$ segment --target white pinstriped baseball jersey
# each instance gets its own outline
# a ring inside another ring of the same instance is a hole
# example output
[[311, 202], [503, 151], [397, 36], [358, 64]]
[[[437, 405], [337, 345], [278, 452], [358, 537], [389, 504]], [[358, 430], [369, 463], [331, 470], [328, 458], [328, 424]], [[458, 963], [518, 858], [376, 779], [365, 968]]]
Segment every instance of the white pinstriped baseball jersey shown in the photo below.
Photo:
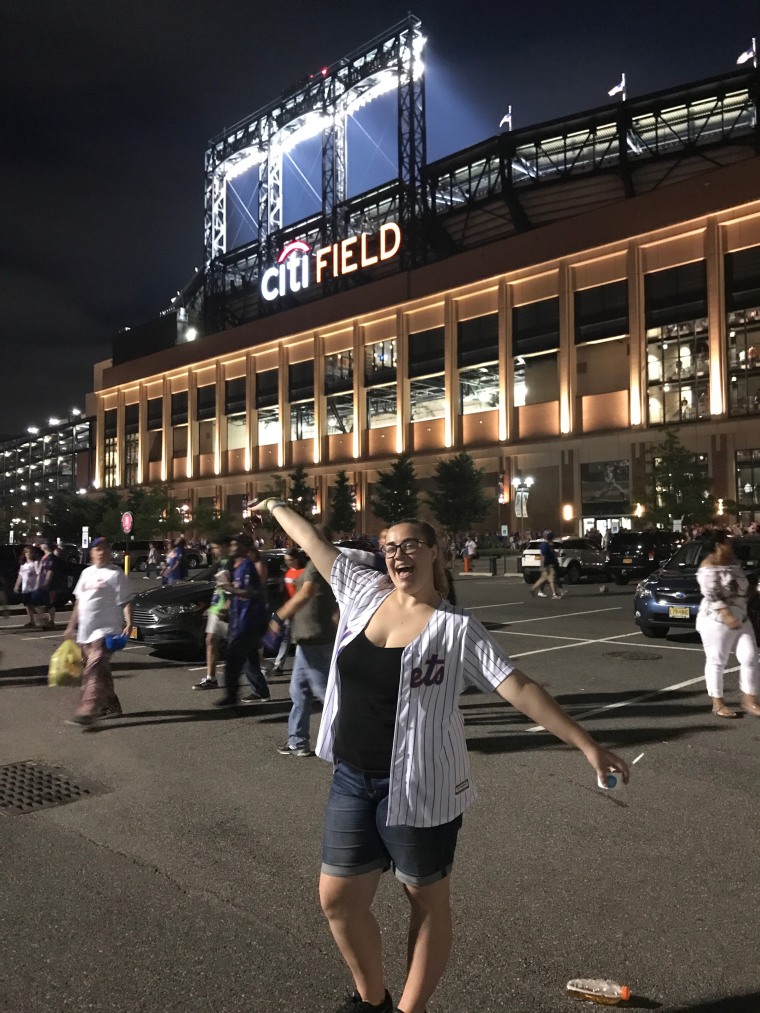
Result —
[[[476, 791], [472, 782], [463, 720], [458, 701], [467, 681], [486, 692], [493, 691], [515, 668], [507, 654], [494, 642], [477, 618], [443, 601], [417, 638], [403, 650], [399, 693], [391, 765], [387, 825], [435, 826], [453, 820], [476, 800]], [[394, 587], [389, 577], [339, 554], [332, 567], [331, 584], [341, 610], [317, 745], [317, 754], [323, 759], [334, 763], [333, 749], [340, 691], [337, 657], [341, 649], [366, 627], [372, 615]]]

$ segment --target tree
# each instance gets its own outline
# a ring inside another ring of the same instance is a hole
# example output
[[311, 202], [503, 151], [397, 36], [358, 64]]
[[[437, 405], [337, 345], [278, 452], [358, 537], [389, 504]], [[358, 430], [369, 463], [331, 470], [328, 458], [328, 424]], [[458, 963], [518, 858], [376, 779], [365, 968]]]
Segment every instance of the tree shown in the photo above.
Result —
[[158, 485], [154, 486], [143, 486], [131, 488], [128, 492], [126, 509], [133, 513], [133, 537], [144, 540], [149, 540], [172, 532], [183, 526], [176, 498], [172, 496], [167, 485]]
[[412, 457], [407, 453], [402, 453], [386, 472], [378, 472], [378, 478], [373, 488], [375, 495], [370, 504], [373, 513], [385, 523], [389, 525], [404, 518], [416, 517], [419, 509], [417, 490], [417, 483]]
[[485, 480], [485, 472], [475, 466], [473, 459], [466, 452], [462, 452], [450, 460], [439, 459], [434, 479], [436, 487], [434, 492], [429, 495], [429, 503], [437, 522], [455, 536], [462, 535], [485, 518], [493, 504], [493, 500], [484, 492]]
[[345, 470], [341, 469], [337, 474], [337, 480], [330, 493], [330, 515], [329, 526], [336, 533], [349, 534], [353, 532], [355, 523], [354, 498], [354, 491]]
[[678, 429], [666, 429], [664, 439], [649, 449], [646, 480], [646, 508], [649, 520], [656, 524], [672, 525], [673, 519], [684, 519], [691, 522], [703, 523], [713, 518], [715, 511], [715, 500], [711, 494], [712, 480], [701, 466], [697, 455], [681, 444]]
[[85, 497], [67, 489], [54, 493], [47, 510], [47, 518], [43, 526], [44, 536], [51, 539], [59, 538], [65, 542], [80, 544], [82, 527], [89, 527], [91, 534], [96, 534], [102, 512], [99, 497]]
[[231, 513], [224, 511], [220, 511], [208, 504], [198, 504], [193, 510], [192, 519], [189, 525], [197, 536], [208, 538], [211, 542], [224, 538], [233, 536], [238, 530], [240, 526]]
[[315, 504], [314, 489], [307, 483], [307, 475], [304, 465], [299, 464], [289, 476], [291, 482], [289, 498], [290, 504], [295, 511], [304, 517], [311, 518]]

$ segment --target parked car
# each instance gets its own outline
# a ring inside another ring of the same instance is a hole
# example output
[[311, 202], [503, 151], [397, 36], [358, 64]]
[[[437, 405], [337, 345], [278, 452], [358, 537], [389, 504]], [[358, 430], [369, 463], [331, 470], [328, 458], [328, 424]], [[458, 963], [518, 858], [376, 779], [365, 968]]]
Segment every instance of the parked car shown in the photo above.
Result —
[[[205, 613], [210, 603], [215, 585], [214, 577], [218, 566], [212, 565], [195, 574], [187, 580], [170, 585], [151, 588], [136, 595], [133, 600], [133, 623], [132, 638], [153, 647], [185, 647], [201, 653], [203, 649], [205, 634]], [[268, 568], [267, 593], [269, 604], [273, 610], [281, 604], [284, 594], [283, 578], [285, 573], [284, 550], [263, 551], [262, 557]]]
[[[685, 544], [657, 571], [640, 582], [634, 596], [634, 620], [646, 638], [665, 638], [670, 630], [690, 630], [695, 628], [697, 614], [701, 600], [701, 596], [696, 576], [697, 570], [706, 553], [704, 541], [696, 540]], [[760, 537], [745, 536], [732, 539], [732, 547], [751, 583], [756, 584], [760, 575]], [[750, 610], [757, 632], [757, 599]]]
[[644, 531], [621, 531], [611, 536], [607, 550], [606, 567], [612, 579], [618, 584], [623, 585], [628, 583], [632, 577], [644, 577], [660, 568], [673, 554], [683, 542], [683, 535], [677, 532], [656, 530]]
[[[146, 570], [148, 553], [152, 544], [158, 544], [163, 556], [171, 549], [164, 544], [161, 538], [147, 541], [131, 540], [129, 545], [130, 571], [138, 571], [142, 572]], [[207, 565], [207, 557], [200, 549], [189, 548], [185, 551], [188, 568], [193, 569]], [[126, 542], [114, 542], [111, 547], [111, 561], [122, 567], [126, 548]]]
[[[584, 538], [569, 536], [552, 542], [559, 564], [559, 574], [562, 580], [570, 584], [577, 584], [582, 576], [606, 579], [606, 553]], [[539, 577], [542, 566], [540, 550], [541, 540], [534, 540], [529, 542], [522, 554], [522, 573], [526, 583], [534, 583]]]

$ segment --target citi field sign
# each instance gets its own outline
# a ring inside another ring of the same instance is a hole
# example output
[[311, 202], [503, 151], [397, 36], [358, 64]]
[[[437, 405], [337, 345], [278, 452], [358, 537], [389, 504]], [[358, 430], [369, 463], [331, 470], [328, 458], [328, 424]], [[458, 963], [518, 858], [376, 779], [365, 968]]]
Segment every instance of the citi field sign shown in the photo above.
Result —
[[319, 285], [326, 277], [338, 278], [394, 258], [400, 250], [402, 238], [401, 230], [397, 223], [387, 223], [381, 226], [378, 234], [362, 233], [345, 239], [338, 243], [316, 249], [299, 240], [288, 243], [279, 254], [276, 265], [269, 268], [261, 275], [260, 292], [264, 300], [271, 302], [289, 293], [295, 293], [309, 288], [312, 283]]

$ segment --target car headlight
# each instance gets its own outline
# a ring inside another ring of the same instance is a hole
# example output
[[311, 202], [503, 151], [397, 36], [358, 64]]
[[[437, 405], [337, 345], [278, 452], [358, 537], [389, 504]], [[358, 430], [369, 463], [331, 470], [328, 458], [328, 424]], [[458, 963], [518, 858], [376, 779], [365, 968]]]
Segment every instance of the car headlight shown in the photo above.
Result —
[[641, 599], [645, 599], [653, 596], [655, 592], [644, 582], [642, 582], [637, 585], [636, 592], [636, 597]]
[[158, 606], [152, 610], [158, 617], [163, 618], [202, 611], [206, 608], [205, 603], [199, 602], [174, 605]]

